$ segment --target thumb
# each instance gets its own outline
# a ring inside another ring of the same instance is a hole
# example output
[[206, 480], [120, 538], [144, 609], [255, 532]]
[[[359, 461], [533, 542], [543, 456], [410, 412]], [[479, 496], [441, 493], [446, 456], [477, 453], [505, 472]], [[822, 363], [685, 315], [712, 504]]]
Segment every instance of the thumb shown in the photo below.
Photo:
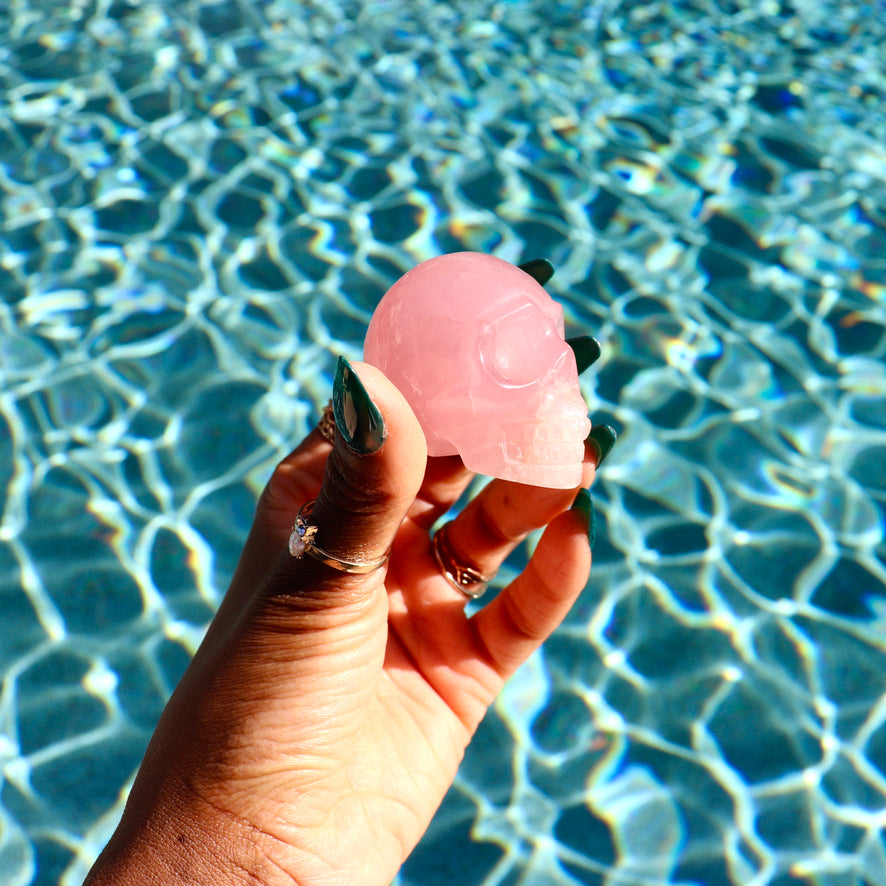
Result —
[[[352, 562], [371, 563], [383, 558], [390, 549], [399, 526], [413, 502], [423, 480], [427, 457], [425, 439], [417, 420], [405, 399], [380, 370], [363, 363], [351, 364], [339, 357], [333, 389], [333, 406], [336, 428], [333, 447], [326, 464], [322, 487], [306, 521], [317, 528], [311, 543], [330, 558]], [[294, 563], [305, 583], [315, 581], [340, 585], [373, 581], [376, 571], [361, 575], [337, 570], [320, 556], [303, 556]]]

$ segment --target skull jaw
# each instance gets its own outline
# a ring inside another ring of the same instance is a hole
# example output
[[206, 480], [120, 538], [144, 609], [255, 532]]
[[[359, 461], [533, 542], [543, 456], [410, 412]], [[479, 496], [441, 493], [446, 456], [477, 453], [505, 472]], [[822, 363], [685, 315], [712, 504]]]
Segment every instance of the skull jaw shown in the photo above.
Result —
[[539, 487], [555, 489], [575, 489], [581, 484], [582, 476], [582, 469], [581, 464], [573, 465], [530, 465], [514, 462], [505, 466], [497, 475], [503, 479], [518, 483]]
[[479, 448], [474, 447], [462, 448], [459, 452], [466, 467], [475, 472], [522, 484], [548, 488], [577, 488], [582, 482], [584, 448], [583, 437], [571, 440], [558, 440], [530, 438], [521, 445], [512, 439]]
[[480, 452], [472, 450], [467, 453], [460, 451], [453, 445], [440, 441], [437, 445], [428, 447], [428, 456], [433, 457], [460, 455], [466, 468], [475, 473], [523, 484], [548, 488], [575, 488], [580, 485], [582, 478], [582, 463], [580, 459], [568, 464], [529, 464], [513, 458], [507, 458], [503, 452], [503, 447], [497, 446], [490, 451]]

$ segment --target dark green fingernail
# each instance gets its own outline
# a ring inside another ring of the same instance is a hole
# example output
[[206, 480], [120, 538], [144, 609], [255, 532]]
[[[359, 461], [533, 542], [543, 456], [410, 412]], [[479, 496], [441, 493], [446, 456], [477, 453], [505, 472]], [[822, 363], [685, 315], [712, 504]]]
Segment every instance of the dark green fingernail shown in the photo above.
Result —
[[345, 358], [339, 357], [336, 370], [333, 388], [333, 412], [337, 428], [348, 447], [353, 451], [360, 454], [370, 454], [380, 449], [386, 437], [386, 427], [381, 414], [369, 396], [361, 381]]
[[531, 276], [541, 285], [545, 285], [552, 277], [554, 273], [554, 268], [551, 262], [547, 259], [534, 259], [521, 264], [518, 267]]
[[605, 425], [597, 425], [592, 427], [587, 439], [595, 449], [596, 453], [596, 467], [599, 468], [603, 461], [611, 450], [617, 439], [617, 433], [611, 426]]
[[572, 510], [581, 513], [586, 522], [589, 542], [592, 549], [596, 538], [596, 514], [590, 494], [587, 489], [580, 489], [572, 505]]
[[599, 342], [594, 338], [590, 336], [579, 336], [566, 339], [567, 344], [571, 347], [575, 355], [576, 362], [579, 376], [581, 374], [601, 356], [601, 350]]

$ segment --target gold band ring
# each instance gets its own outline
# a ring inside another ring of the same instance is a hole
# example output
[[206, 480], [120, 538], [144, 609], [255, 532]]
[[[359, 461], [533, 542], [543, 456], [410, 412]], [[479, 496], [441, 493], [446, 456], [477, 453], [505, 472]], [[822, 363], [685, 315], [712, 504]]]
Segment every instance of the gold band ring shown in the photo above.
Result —
[[316, 500], [311, 500], [303, 505], [298, 512], [288, 543], [289, 552], [295, 559], [300, 559], [306, 554], [323, 563], [339, 571], [356, 574], [363, 574], [377, 570], [386, 564], [390, 555], [390, 551], [376, 560], [351, 560], [335, 556], [316, 544], [317, 526], [308, 521]]
[[454, 589], [470, 599], [477, 599], [485, 593], [488, 584], [494, 576], [487, 576], [473, 564], [459, 563], [455, 556], [450, 542], [448, 538], [448, 528], [452, 522], [442, 525], [432, 537], [432, 549], [437, 563], [444, 578]]
[[329, 443], [334, 444], [336, 427], [331, 400], [324, 408], [320, 419], [317, 426], [320, 433]]

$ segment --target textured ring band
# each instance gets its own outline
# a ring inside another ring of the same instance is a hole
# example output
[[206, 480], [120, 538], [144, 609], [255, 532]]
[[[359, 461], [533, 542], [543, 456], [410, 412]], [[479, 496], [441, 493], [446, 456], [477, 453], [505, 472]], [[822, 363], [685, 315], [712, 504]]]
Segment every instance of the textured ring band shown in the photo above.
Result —
[[468, 565], [461, 564], [457, 561], [449, 541], [447, 531], [451, 521], [438, 528], [432, 539], [432, 549], [438, 565], [443, 576], [452, 587], [470, 599], [477, 599], [485, 593], [488, 584], [494, 576], [487, 576], [472, 564]]
[[361, 574], [372, 572], [384, 566], [389, 558], [390, 552], [375, 560], [351, 560], [335, 556], [317, 545], [314, 540], [317, 532], [317, 526], [308, 521], [316, 500], [312, 500], [305, 503], [299, 510], [288, 543], [289, 553], [298, 560], [306, 554], [330, 567], [346, 573]]
[[329, 443], [334, 444], [336, 427], [331, 400], [324, 408], [320, 419], [317, 426], [320, 433]]

